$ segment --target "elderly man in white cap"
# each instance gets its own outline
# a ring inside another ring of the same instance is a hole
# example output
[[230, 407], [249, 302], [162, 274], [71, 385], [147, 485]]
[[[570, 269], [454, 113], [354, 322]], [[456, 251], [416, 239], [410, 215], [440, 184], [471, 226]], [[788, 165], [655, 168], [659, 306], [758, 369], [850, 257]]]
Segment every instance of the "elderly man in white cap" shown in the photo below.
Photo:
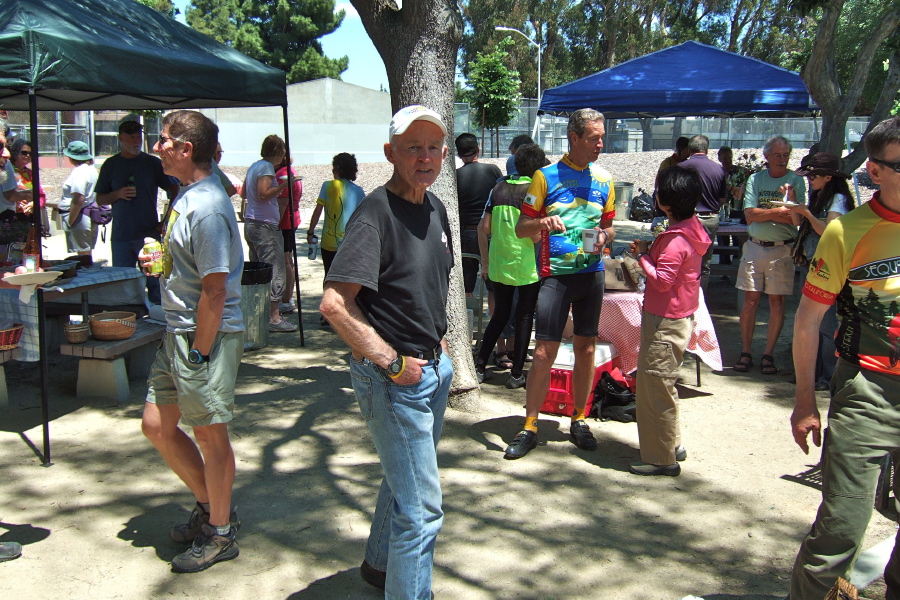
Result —
[[389, 181], [366, 196], [347, 224], [346, 234], [328, 273], [320, 310], [352, 351], [350, 366], [353, 389], [381, 461], [384, 473], [360, 575], [368, 582], [385, 590], [386, 598], [417, 600], [430, 598], [434, 545], [443, 520], [442, 501], [436, 453], [453, 372], [444, 337], [447, 330], [446, 304], [453, 258], [450, 227], [444, 205], [426, 189], [436, 181], [446, 154], [447, 129], [438, 113], [417, 104], [396, 112], [390, 125], [389, 142], [384, 145], [385, 156], [395, 169]]

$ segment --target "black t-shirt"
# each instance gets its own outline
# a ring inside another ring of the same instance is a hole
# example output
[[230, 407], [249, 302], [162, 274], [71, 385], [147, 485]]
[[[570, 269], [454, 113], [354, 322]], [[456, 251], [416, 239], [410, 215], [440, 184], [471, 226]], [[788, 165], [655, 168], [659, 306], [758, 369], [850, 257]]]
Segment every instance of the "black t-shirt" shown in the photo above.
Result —
[[477, 226], [482, 216], [487, 200], [492, 189], [503, 176], [498, 166], [477, 162], [472, 162], [462, 166], [456, 171], [460, 226], [464, 228]]
[[409, 203], [381, 186], [365, 197], [348, 222], [345, 235], [330, 268], [326, 281], [353, 283], [362, 285], [356, 300], [369, 322], [383, 339], [401, 354], [430, 351], [437, 347], [447, 330], [446, 305], [453, 259], [449, 223], [445, 207], [432, 193], [426, 192], [424, 204]]

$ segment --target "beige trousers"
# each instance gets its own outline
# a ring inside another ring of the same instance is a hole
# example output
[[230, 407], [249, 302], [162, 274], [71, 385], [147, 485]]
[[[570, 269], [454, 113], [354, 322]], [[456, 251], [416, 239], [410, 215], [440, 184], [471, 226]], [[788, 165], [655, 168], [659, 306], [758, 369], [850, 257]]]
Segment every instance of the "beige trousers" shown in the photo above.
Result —
[[642, 311], [641, 337], [636, 380], [636, 417], [639, 435], [641, 462], [657, 465], [675, 465], [675, 449], [681, 442], [681, 438], [678, 414], [676, 380], [693, 327], [693, 316], [676, 319], [667, 318]]

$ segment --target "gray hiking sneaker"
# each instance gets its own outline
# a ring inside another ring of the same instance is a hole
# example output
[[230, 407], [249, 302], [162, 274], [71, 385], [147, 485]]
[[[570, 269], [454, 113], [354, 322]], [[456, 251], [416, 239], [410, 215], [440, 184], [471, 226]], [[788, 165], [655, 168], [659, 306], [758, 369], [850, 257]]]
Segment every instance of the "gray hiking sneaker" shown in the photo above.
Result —
[[683, 462], [687, 460], [688, 456], [686, 449], [683, 445], [680, 445], [675, 448], [675, 454], [676, 462]]
[[290, 323], [283, 319], [282, 318], [279, 322], [275, 323], [269, 322], [268, 327], [270, 333], [289, 332], [294, 332], [298, 330], [298, 327]]
[[172, 562], [173, 571], [179, 573], [192, 573], [204, 570], [216, 563], [234, 559], [239, 555], [239, 548], [235, 538], [236, 532], [233, 526], [227, 536], [219, 535], [214, 527], [203, 523], [201, 533], [194, 539], [191, 549], [175, 557]]
[[[170, 530], [170, 537], [174, 542], [181, 543], [191, 543], [201, 532], [203, 524], [209, 524], [209, 514], [204, 509], [202, 505], [198, 502], [195, 506], [187, 522], [176, 526]], [[230, 513], [229, 519], [233, 531], [238, 531], [241, 525], [241, 523], [237, 515], [235, 506]]]
[[4, 542], [0, 544], [0, 562], [10, 561], [19, 557], [22, 553], [22, 548], [21, 544], [14, 542]]
[[521, 374], [517, 376], [511, 374], [506, 384], [506, 389], [518, 389], [526, 386], [526, 378], [524, 374]]

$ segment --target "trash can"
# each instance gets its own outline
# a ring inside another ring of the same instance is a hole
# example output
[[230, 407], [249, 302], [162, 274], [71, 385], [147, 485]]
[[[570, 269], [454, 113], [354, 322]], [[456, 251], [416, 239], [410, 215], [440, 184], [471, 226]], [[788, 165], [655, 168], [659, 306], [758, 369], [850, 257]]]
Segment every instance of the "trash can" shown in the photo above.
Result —
[[268, 327], [270, 308], [270, 285], [272, 277], [272, 265], [262, 262], [245, 262], [241, 282], [242, 287], [241, 308], [245, 330], [244, 339], [244, 350], [262, 349], [268, 345]]
[[614, 184], [615, 196], [615, 214], [614, 221], [622, 221], [629, 220], [634, 188], [634, 184], [630, 182], [619, 182]]

